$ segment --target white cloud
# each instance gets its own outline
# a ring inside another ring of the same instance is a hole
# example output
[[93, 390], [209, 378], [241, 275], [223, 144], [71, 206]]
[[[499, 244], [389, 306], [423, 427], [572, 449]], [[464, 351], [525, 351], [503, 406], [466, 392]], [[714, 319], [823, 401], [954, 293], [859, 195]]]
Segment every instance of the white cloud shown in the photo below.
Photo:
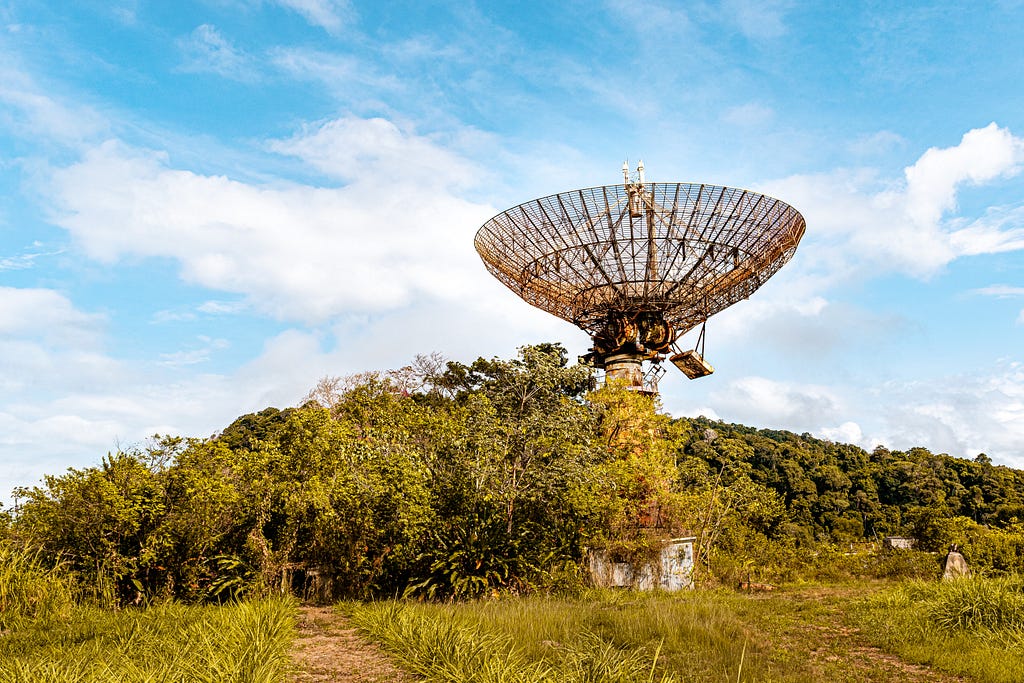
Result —
[[230, 348], [230, 343], [224, 339], [215, 339], [201, 335], [196, 339], [201, 343], [195, 347], [174, 352], [160, 354], [159, 364], [170, 367], [179, 367], [204, 363], [208, 361], [215, 352]]
[[400, 186], [407, 184], [431, 189], [462, 188], [478, 183], [484, 170], [438, 142], [404, 131], [390, 121], [380, 118], [363, 119], [350, 117], [331, 121], [307, 128], [291, 139], [271, 142], [270, 147], [277, 152], [298, 157], [327, 175], [347, 182], [375, 186], [386, 186], [390, 183]]
[[364, 106], [370, 104], [380, 106], [380, 98], [390, 93], [402, 90], [404, 86], [400, 79], [392, 73], [379, 71], [378, 67], [369, 61], [342, 54], [299, 48], [274, 48], [269, 53], [272, 63], [291, 77], [316, 82], [340, 99]]
[[974, 221], [964, 228], [953, 231], [950, 235], [950, 243], [958, 253], [964, 255], [993, 254], [1024, 249], [1024, 227], [1016, 227], [1024, 225], [1024, 206], [1008, 209], [997, 207], [988, 210], [985, 216]]
[[29, 75], [10, 66], [2, 66], [0, 70], [0, 122], [28, 138], [48, 140], [66, 144], [77, 144], [105, 131], [108, 126], [107, 121], [92, 108], [81, 102], [69, 104], [47, 92]]
[[127, 255], [171, 257], [179, 261], [184, 279], [213, 289], [245, 295], [250, 303], [283, 319], [319, 322], [350, 311], [374, 311], [402, 306], [419, 296], [453, 299], [468, 298], [485, 275], [471, 244], [474, 231], [495, 212], [494, 208], [460, 199], [452, 190], [473, 183], [477, 173], [473, 165], [429, 139], [406, 132], [383, 120], [346, 119], [327, 123], [290, 140], [273, 143], [276, 150], [298, 156], [317, 169], [350, 181], [340, 189], [291, 185], [260, 186], [168, 168], [166, 155], [109, 141], [87, 153], [80, 163], [54, 172], [52, 189], [59, 212], [54, 221], [69, 231], [89, 256], [110, 264]]
[[1019, 287], [1004, 285], [992, 285], [987, 287], [971, 290], [971, 293], [986, 296], [993, 296], [999, 298], [1009, 298], [1013, 297], [1024, 296], [1024, 287]]
[[312, 25], [321, 27], [330, 33], [338, 33], [350, 19], [353, 13], [353, 9], [347, 0], [271, 0], [277, 4], [300, 14]]
[[706, 415], [714, 419], [801, 433], [805, 431], [841, 443], [853, 443], [869, 450], [878, 445], [901, 450], [921, 445], [933, 452], [971, 458], [984, 451], [1000, 463], [1020, 468], [1024, 461], [1024, 362], [1007, 361], [990, 368], [914, 381], [887, 381], [872, 385], [844, 382], [826, 386], [775, 380], [757, 376], [743, 377], [729, 382], [702, 399], [711, 407], [671, 407], [676, 415]]
[[202, 24], [194, 29], [188, 37], [179, 40], [178, 44], [183, 54], [184, 61], [180, 68], [184, 71], [199, 73], [213, 73], [229, 79], [244, 81], [253, 81], [256, 76], [255, 65], [252, 58], [237, 48], [220, 33], [212, 24]]
[[16, 337], [40, 339], [52, 344], [72, 344], [78, 346], [89, 346], [96, 340], [102, 320], [101, 316], [79, 312], [67, 297], [53, 290], [0, 287], [0, 338], [10, 339]]
[[[61, 254], [64, 250], [58, 250], [54, 251], [27, 251], [17, 255], [4, 257], [0, 255], [0, 271], [9, 270], [24, 270], [32, 268], [36, 265], [36, 261], [42, 258]], [[37, 243], [32, 246], [38, 248], [41, 244]]]
[[911, 383], [890, 383], [879, 388], [878, 393], [889, 408], [883, 417], [889, 434], [896, 436], [890, 440], [893, 447], [905, 448], [915, 445], [923, 445], [934, 451], [946, 452], [961, 457], [972, 457], [982, 451], [1003, 462], [1019, 467], [1024, 465], [1024, 451], [1020, 448], [1024, 440], [1024, 365], [1018, 362], [1010, 362], [987, 373], [964, 374]]
[[712, 393], [710, 402], [716, 407], [716, 411], [729, 421], [755, 425], [783, 425], [798, 432], [817, 430], [823, 424], [835, 423], [842, 413], [843, 403], [833, 390], [825, 386], [778, 381], [763, 377], [749, 376], [732, 381], [726, 386]]
[[837, 427], [831, 428], [823, 428], [817, 431], [825, 438], [840, 443], [862, 444], [864, 440], [864, 435], [860, 426], [855, 422], [847, 421]]
[[920, 225], [934, 225], [944, 213], [956, 207], [956, 188], [966, 182], [980, 184], [998, 177], [1016, 174], [1024, 157], [1024, 141], [1012, 135], [1008, 130], [991, 123], [984, 128], [967, 131], [958, 146], [943, 149], [929, 148], [915, 164], [905, 170], [906, 181], [906, 212], [912, 221]]
[[246, 309], [246, 302], [238, 301], [231, 301], [209, 300], [198, 306], [197, 310], [204, 313], [212, 315], [224, 315], [240, 313]]
[[159, 310], [152, 315], [151, 322], [157, 324], [162, 324], [188, 321], [192, 321], [196, 319], [196, 315], [189, 311], [185, 311]]
[[674, 31], [688, 32], [691, 27], [691, 21], [686, 11], [672, 3], [660, 2], [656, 0], [606, 0], [606, 4], [611, 11], [630, 23], [635, 30], [642, 33], [646, 31], [666, 31], [670, 29]]
[[[155, 433], [206, 436], [228, 425], [236, 416], [272, 405], [283, 407], [294, 404], [324, 371], [315, 364], [329, 360], [316, 344], [288, 344], [289, 337], [304, 336], [288, 333], [268, 342], [262, 356], [230, 374], [197, 374], [189, 365], [188, 351], [153, 362], [119, 362], [101, 354], [80, 352], [68, 347], [49, 347], [32, 340], [8, 340], [0, 336], [0, 463], [0, 506], [13, 486], [33, 483], [46, 474], [57, 474], [66, 468], [95, 465], [104, 454], [119, 447], [128, 447]], [[201, 354], [225, 347], [225, 340], [200, 338]]]
[[875, 270], [899, 270], [918, 277], [928, 277], [958, 257], [1024, 249], [1024, 208], [996, 209], [963, 227], [964, 220], [942, 220], [957, 207], [957, 190], [966, 183], [977, 185], [1018, 174], [1024, 157], [1024, 141], [992, 123], [984, 128], [968, 131], [957, 146], [943, 149], [931, 148], [905, 171], [903, 182], [885, 181], [872, 171], [839, 171], [819, 176], [795, 176], [766, 184], [762, 189], [798, 207], [808, 221], [807, 242], [815, 242], [817, 271], [848, 275], [868, 267]]

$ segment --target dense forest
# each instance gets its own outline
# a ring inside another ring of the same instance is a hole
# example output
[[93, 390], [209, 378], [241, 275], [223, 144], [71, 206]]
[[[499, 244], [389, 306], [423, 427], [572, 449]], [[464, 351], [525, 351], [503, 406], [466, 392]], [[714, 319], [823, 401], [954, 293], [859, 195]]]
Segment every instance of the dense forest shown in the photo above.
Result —
[[[105, 456], [97, 466], [45, 477], [39, 486], [15, 490], [16, 505], [1, 518], [0, 542], [31, 551], [51, 564], [62, 563], [84, 587], [126, 603], [168, 597], [197, 601], [268, 590], [310, 590], [328, 598], [409, 595], [440, 598], [579, 587], [587, 581], [582, 562], [587, 548], [601, 548], [628, 559], [651, 552], [666, 538], [693, 534], [701, 582], [729, 582], [744, 574], [774, 581], [826, 575], [881, 575], [936, 572], [934, 553], [957, 541], [975, 570], [1000, 574], [1024, 567], [1024, 472], [993, 464], [984, 453], [969, 461], [915, 447], [905, 452], [862, 448], [797, 434], [660, 414], [651, 398], [613, 386], [594, 389], [589, 368], [568, 364], [565, 351], [556, 344], [523, 347], [515, 359], [480, 359], [468, 365], [423, 355], [401, 370], [322, 380], [299, 407], [244, 415], [211, 438], [153, 437], [148, 443]], [[887, 534], [917, 537], [918, 552], [870, 553], [865, 548]]]

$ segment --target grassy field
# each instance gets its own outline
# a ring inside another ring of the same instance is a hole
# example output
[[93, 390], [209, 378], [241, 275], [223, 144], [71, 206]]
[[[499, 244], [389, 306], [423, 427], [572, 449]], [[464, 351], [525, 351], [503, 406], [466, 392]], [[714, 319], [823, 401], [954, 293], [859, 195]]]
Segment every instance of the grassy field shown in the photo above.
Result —
[[491, 683], [701, 681], [728, 683], [751, 681], [858, 683], [865, 681], [972, 681], [1005, 683], [1024, 680], [1024, 633], [1020, 619], [1021, 583], [1016, 580], [977, 580], [953, 583], [866, 584], [802, 588], [758, 595], [708, 591], [672, 595], [595, 591], [578, 598], [531, 597], [456, 604], [395, 603], [346, 604], [341, 607], [363, 631], [394, 654], [407, 669], [431, 681]]
[[161, 605], [139, 610], [116, 611], [74, 606], [59, 619], [40, 618], [20, 625], [0, 635], [0, 681], [7, 683], [162, 683], [191, 682], [276, 683], [283, 680], [289, 666], [288, 656], [294, 629], [294, 604], [289, 601], [273, 600], [218, 606]]
[[942, 670], [970, 676], [974, 680], [996, 683], [1019, 683], [1024, 680], [1024, 576], [990, 579], [962, 579], [950, 582], [908, 582], [876, 596], [859, 608], [865, 631], [876, 644], [910, 661], [929, 665]]
[[[1024, 682], [1024, 577], [935, 581], [881, 582], [793, 587], [756, 595], [711, 589], [673, 594], [594, 590], [575, 597], [531, 596], [446, 604], [410, 602], [344, 603], [339, 609], [371, 639], [381, 643], [404, 668], [428, 681], [459, 683], [643, 683], [698, 682], [861, 683], [865, 681], [1015, 683]], [[158, 604], [142, 609], [112, 610], [78, 605], [67, 575], [42, 567], [31, 553], [0, 553], [0, 681], [7, 683], [91, 683], [196, 682], [279, 683], [295, 671], [289, 656], [294, 645], [296, 605], [290, 600], [260, 600], [216, 606]], [[357, 646], [344, 666], [361, 666]]]

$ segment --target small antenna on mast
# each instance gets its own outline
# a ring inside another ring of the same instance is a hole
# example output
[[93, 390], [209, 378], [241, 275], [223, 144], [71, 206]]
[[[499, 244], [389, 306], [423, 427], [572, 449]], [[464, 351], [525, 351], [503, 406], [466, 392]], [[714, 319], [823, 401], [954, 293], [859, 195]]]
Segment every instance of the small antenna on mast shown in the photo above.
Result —
[[624, 179], [624, 183], [628, 185], [630, 181], [629, 176], [629, 171], [628, 160], [623, 162], [622, 170]]
[[639, 178], [639, 182], [641, 185], [645, 184], [645, 176], [644, 172], [645, 168], [642, 160], [640, 160], [637, 169], [638, 174]]

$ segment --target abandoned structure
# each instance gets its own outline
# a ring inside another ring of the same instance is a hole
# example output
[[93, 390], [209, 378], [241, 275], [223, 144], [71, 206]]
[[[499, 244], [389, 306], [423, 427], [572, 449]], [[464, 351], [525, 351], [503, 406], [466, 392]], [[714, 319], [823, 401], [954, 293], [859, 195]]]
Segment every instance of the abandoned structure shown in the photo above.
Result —
[[892, 536], [887, 536], [882, 538], [882, 550], [911, 550], [917, 543], [917, 539], [912, 537]]
[[[576, 325], [592, 336], [593, 346], [584, 359], [632, 389], [654, 393], [663, 371], [660, 364], [666, 356], [691, 379], [711, 374], [714, 368], [704, 360], [704, 327], [709, 317], [749, 296], [791, 259], [805, 230], [805, 219], [796, 209], [781, 201], [752, 191], [705, 184], [647, 182], [641, 161], [633, 178], [624, 164], [622, 184], [574, 190], [524, 202], [491, 218], [476, 233], [475, 246], [490, 273], [527, 302]], [[683, 351], [674, 345], [678, 338], [699, 326], [700, 330], [694, 349]]]
[[640, 590], [659, 590], [674, 591], [693, 588], [694, 550], [695, 537], [671, 539], [663, 545], [659, 554], [645, 562], [618, 562], [610, 560], [607, 552], [602, 550], [592, 550], [588, 552], [588, 567], [594, 584], [599, 587], [610, 588], [632, 588]]

